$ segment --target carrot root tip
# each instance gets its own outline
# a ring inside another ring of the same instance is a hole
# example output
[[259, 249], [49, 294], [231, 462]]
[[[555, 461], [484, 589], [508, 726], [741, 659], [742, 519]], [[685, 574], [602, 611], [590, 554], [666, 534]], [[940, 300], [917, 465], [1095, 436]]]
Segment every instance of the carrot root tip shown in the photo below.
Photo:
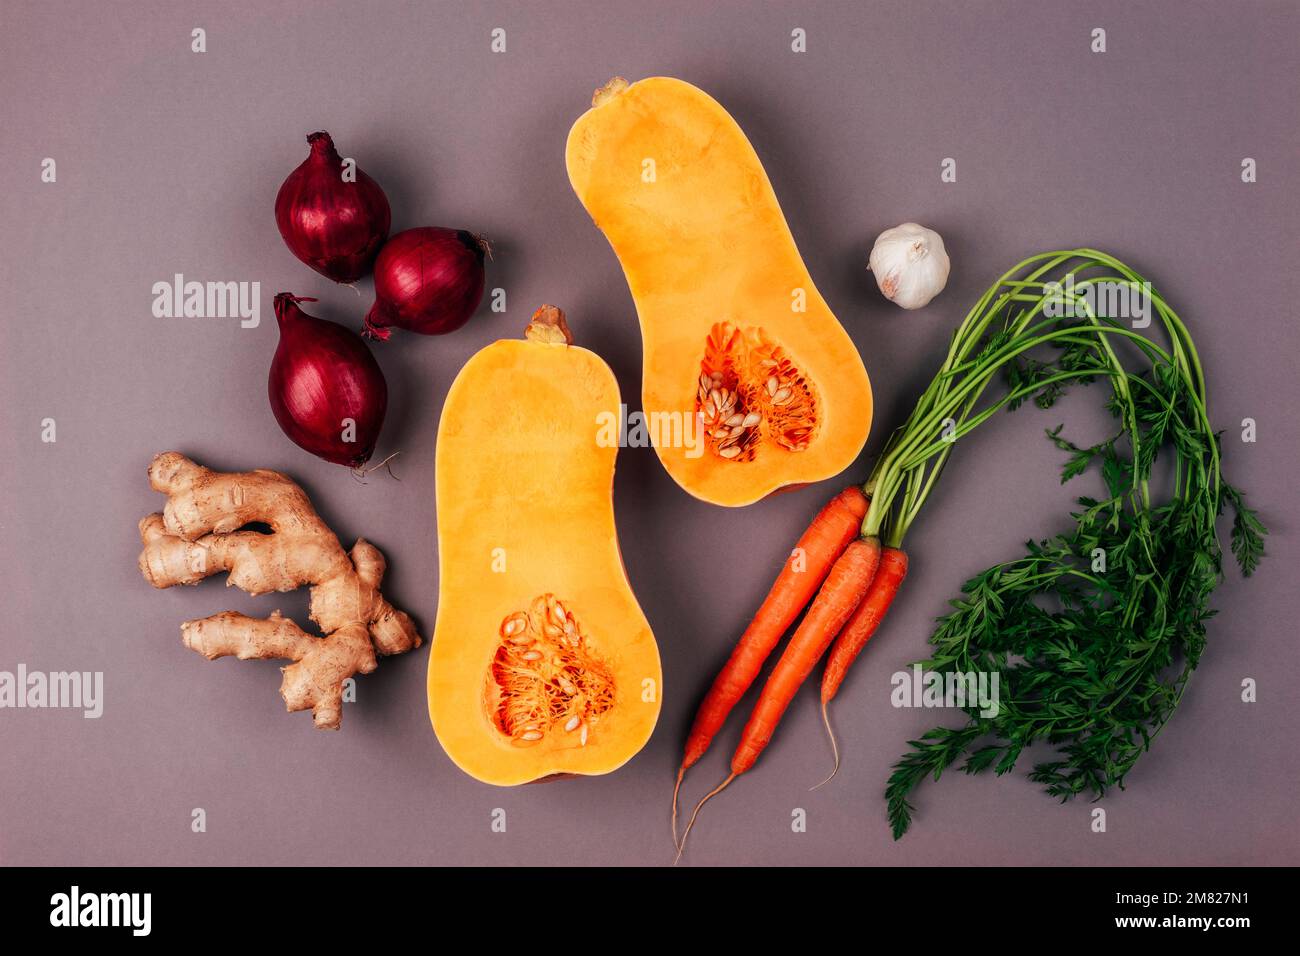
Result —
[[811, 788], [810, 792], [818, 789], [831, 781], [837, 773], [840, 765], [840, 755], [836, 738], [829, 720], [828, 706], [829, 700], [822, 700], [822, 712], [823, 720], [828, 737], [832, 747], [834, 763], [832, 771], [823, 781]]
[[671, 822], [674, 847], [680, 849], [680, 842], [677, 835], [678, 825], [678, 805], [679, 793], [683, 780], [686, 768], [684, 764], [679, 768], [673, 792]]
[[704, 796], [695, 807], [684, 831], [679, 845], [677, 855], [674, 861], [674, 866], [679, 862], [684, 851], [689, 834], [695, 823], [701, 808], [706, 802], [726, 788], [735, 778], [737, 774], [733, 772], [717, 787]]

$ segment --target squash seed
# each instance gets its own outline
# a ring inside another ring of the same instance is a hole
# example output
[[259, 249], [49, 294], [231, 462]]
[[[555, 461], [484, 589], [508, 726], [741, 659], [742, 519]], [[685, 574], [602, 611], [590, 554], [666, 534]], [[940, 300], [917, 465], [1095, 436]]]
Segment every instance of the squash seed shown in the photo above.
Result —
[[500, 625], [502, 640], [489, 673], [500, 693], [493, 717], [497, 726], [517, 747], [533, 746], [560, 723], [572, 723], [572, 730], [612, 708], [616, 699], [614, 683], [605, 664], [582, 648], [583, 640], [579, 622], [553, 594], [545, 593], [532, 600], [529, 611], [510, 614]]
[[[696, 407], [709, 447], [722, 461], [751, 462], [768, 439], [788, 451], [806, 450], [819, 420], [815, 386], [779, 345], [761, 327], [740, 328], [730, 322], [718, 322], [710, 329], [702, 359]], [[739, 450], [728, 451], [734, 444]]]

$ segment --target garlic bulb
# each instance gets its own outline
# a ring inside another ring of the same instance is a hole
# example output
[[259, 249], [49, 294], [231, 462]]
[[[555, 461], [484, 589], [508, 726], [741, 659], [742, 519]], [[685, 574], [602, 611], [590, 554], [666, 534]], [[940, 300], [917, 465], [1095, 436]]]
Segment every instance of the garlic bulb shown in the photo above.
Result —
[[908, 222], [882, 232], [876, 240], [869, 258], [868, 268], [872, 271], [883, 296], [905, 309], [915, 309], [923, 307], [944, 288], [950, 271], [950, 262], [940, 235], [916, 223]]

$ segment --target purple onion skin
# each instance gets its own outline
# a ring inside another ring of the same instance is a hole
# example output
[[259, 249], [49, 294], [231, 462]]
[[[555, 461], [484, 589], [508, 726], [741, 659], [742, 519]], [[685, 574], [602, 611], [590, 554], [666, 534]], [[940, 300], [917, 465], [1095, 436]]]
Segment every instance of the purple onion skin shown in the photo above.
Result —
[[[282, 293], [275, 296], [274, 306], [281, 337], [271, 365], [268, 382], [268, 395], [273, 413], [284, 434], [303, 449], [327, 461], [359, 470], [372, 456], [383, 425], [387, 403], [386, 381], [372, 353], [358, 334], [342, 326], [305, 313], [296, 303], [314, 300]], [[354, 421], [352, 441], [345, 441], [346, 419]]]
[[485, 283], [485, 242], [467, 231], [436, 227], [422, 227], [397, 233], [383, 246], [375, 263], [376, 300], [366, 319], [366, 335], [387, 340], [393, 327], [428, 335], [446, 334], [463, 326], [475, 312], [482, 299]]
[[391, 209], [382, 188], [358, 167], [354, 182], [343, 182], [342, 160], [327, 132], [314, 132], [307, 137], [311, 150], [309, 157], [290, 174], [281, 186], [275, 202], [275, 216], [278, 228], [287, 246], [296, 257], [316, 271], [337, 282], [350, 284], [367, 274], [388, 235], [391, 223]]

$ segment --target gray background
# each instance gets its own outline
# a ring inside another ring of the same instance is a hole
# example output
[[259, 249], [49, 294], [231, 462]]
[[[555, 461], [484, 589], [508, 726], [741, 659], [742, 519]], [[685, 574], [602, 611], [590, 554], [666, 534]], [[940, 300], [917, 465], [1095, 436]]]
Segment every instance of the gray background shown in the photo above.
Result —
[[[909, 542], [913, 571], [889, 621], [858, 665], [835, 710], [846, 762], [833, 785], [809, 795], [830, 762], [811, 687], [801, 694], [759, 766], [710, 807], [692, 839], [688, 863], [1083, 864], [1298, 863], [1294, 564], [1297, 318], [1297, 5], [1290, 3], [592, 3], [4, 4], [0, 43], [3, 90], [3, 337], [0, 668], [104, 670], [108, 703], [97, 722], [68, 711], [0, 710], [0, 863], [277, 863], [663, 864], [671, 860], [666, 807], [683, 736], [696, 703], [808, 517], [840, 481], [732, 511], [698, 503], [673, 485], [648, 449], [620, 455], [615, 499], [628, 573], [661, 644], [667, 689], [655, 737], [628, 766], [607, 777], [499, 791], [466, 778], [444, 757], [426, 721], [425, 648], [365, 677], [337, 735], [314, 731], [306, 714], [284, 714], [275, 663], [206, 662], [178, 643], [179, 622], [227, 608], [304, 615], [305, 594], [254, 599], [219, 584], [156, 593], [137, 574], [136, 520], [162, 504], [144, 478], [151, 454], [175, 447], [216, 468], [274, 467], [296, 476], [346, 543], [363, 533], [389, 556], [387, 594], [431, 631], [436, 604], [433, 436], [446, 388], [460, 365], [482, 345], [517, 332], [538, 302], [564, 305], [580, 340], [610, 361], [633, 408], [639, 403], [640, 347], [633, 307], [614, 256], [569, 189], [562, 157], [567, 129], [608, 76], [678, 75], [708, 90], [738, 119], [764, 161], [814, 279], [861, 349], [877, 393], [876, 425], [855, 477], [934, 372], [951, 328], [989, 282], [1025, 254], [1082, 243], [1106, 248], [1148, 273], [1190, 324], [1209, 367], [1213, 420], [1226, 430], [1226, 469], [1271, 524], [1270, 558], [1250, 583], [1229, 572], [1203, 662], [1175, 719], [1108, 807], [1109, 833], [1090, 834], [1087, 803], [1055, 804], [1023, 778], [949, 778], [921, 790], [914, 831], [894, 845], [885, 824], [881, 787], [905, 740], [953, 716], [888, 706], [889, 675], [923, 654], [930, 623], [969, 574], [1016, 554], [1025, 538], [1054, 531], [1084, 484], [1056, 486], [1059, 455], [1040, 434], [1063, 419], [1086, 439], [1097, 398], [995, 420], [961, 447]], [[285, 250], [272, 220], [274, 194], [320, 127], [387, 189], [397, 229], [430, 223], [475, 229], [495, 240], [488, 285], [507, 289], [509, 309], [440, 339], [400, 335], [377, 352], [395, 396], [379, 453], [400, 449], [400, 484], [376, 477], [366, 486], [289, 444], [268, 412], [264, 378], [277, 338], [269, 300], [280, 289], [321, 297], [316, 313], [357, 327], [371, 299], [311, 273]], [[955, 262], [948, 290], [922, 313], [906, 314], [882, 301], [863, 265], [874, 234], [908, 218], [940, 230]], [[261, 281], [263, 324], [250, 331], [229, 320], [153, 319], [150, 286], [178, 271], [190, 279]], [[742, 722], [739, 713], [686, 786], [692, 799], [720, 779]], [[958, 183], [939, 183], [940, 159], [958, 158]], [[1089, 31], [1107, 28], [1109, 53], [1089, 53]], [[1259, 703], [1239, 703], [1242, 678], [1259, 680]], [[508, 53], [488, 52], [494, 26], [508, 29]], [[1257, 444], [1237, 440], [1244, 416], [1258, 420]], [[58, 443], [40, 443], [40, 419], [57, 419]], [[207, 29], [208, 53], [189, 52], [192, 27]], [[191, 808], [207, 809], [208, 833], [190, 833]], [[1259, 161], [1259, 182], [1240, 182], [1242, 157]], [[58, 184], [38, 181], [45, 156], [57, 158]], [[807, 29], [808, 53], [789, 51], [793, 27]], [[507, 809], [508, 833], [489, 832], [494, 807]], [[808, 832], [791, 833], [793, 808], [808, 810]]]

